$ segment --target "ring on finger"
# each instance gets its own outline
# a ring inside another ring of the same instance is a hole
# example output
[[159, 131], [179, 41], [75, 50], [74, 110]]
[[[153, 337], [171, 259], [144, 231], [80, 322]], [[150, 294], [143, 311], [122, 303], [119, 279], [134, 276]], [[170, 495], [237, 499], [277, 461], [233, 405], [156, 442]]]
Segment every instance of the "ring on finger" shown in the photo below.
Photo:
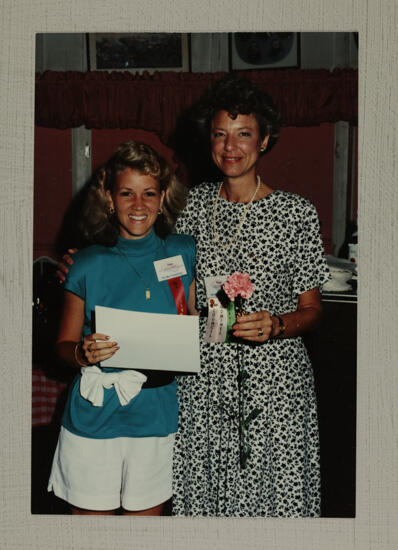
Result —
[[258, 337], [264, 336], [263, 335], [263, 331], [261, 327], [259, 328], [258, 329]]

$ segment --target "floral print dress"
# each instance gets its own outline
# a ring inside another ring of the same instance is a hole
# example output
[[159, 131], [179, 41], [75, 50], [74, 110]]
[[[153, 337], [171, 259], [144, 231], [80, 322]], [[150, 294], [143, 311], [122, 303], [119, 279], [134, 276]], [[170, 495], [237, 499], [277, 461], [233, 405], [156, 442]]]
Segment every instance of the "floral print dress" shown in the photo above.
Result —
[[[320, 513], [319, 447], [316, 402], [312, 369], [301, 337], [271, 340], [262, 344], [239, 344], [246, 373], [245, 405], [247, 415], [257, 408], [262, 412], [248, 425], [247, 438], [251, 451], [245, 469], [240, 465], [238, 344], [211, 344], [202, 342], [207, 318], [201, 318], [201, 371], [199, 375], [180, 377], [178, 383], [180, 417], [175, 446], [173, 515], [224, 516], [317, 517]], [[322, 285], [328, 278], [317, 214], [309, 200], [292, 193], [277, 191], [252, 203], [238, 237], [226, 251], [216, 243], [213, 234], [213, 210], [219, 188], [218, 184], [205, 183], [191, 189], [186, 207], [177, 224], [177, 231], [194, 235], [197, 248], [196, 278], [197, 282], [197, 307], [200, 311], [207, 305], [204, 279], [209, 276], [229, 275], [236, 271], [248, 273], [256, 288], [251, 298], [244, 301], [245, 310], [251, 312], [266, 310], [279, 315], [295, 310], [300, 293]], [[228, 243], [233, 236], [246, 206], [219, 198], [217, 208], [217, 232], [222, 243]]]

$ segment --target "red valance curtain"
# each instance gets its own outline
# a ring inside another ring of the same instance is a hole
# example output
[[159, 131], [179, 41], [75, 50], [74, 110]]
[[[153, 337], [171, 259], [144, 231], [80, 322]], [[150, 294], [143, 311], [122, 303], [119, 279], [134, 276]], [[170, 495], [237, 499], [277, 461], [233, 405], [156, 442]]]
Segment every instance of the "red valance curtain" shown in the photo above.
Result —
[[[192, 73], [158, 72], [154, 74], [137, 75], [127, 72], [60, 72], [48, 71], [36, 76], [35, 116], [36, 125], [61, 129], [82, 126], [89, 128], [135, 128], [155, 132], [166, 144], [169, 140], [179, 115], [196, 101], [207, 88], [226, 73]], [[349, 69], [329, 71], [325, 70], [296, 70], [275, 70], [243, 71], [238, 73], [249, 78], [262, 89], [270, 94], [282, 114], [282, 124], [286, 126], [313, 126], [322, 123], [344, 120], [356, 125], [358, 102], [357, 92], [358, 84], [358, 70]]]

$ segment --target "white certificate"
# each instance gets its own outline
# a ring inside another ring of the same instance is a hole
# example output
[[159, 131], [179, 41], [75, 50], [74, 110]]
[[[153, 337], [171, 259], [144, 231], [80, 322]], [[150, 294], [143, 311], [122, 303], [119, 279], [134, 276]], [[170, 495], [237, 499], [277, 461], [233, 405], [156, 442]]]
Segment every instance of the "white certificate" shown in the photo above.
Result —
[[129, 369], [142, 369], [165, 370], [188, 372], [199, 372], [200, 365], [199, 350], [199, 318], [196, 316], [147, 313], [123, 310], [95, 305], [95, 314], [96, 332], [108, 335], [119, 344], [120, 348], [111, 358], [101, 362], [101, 366]]

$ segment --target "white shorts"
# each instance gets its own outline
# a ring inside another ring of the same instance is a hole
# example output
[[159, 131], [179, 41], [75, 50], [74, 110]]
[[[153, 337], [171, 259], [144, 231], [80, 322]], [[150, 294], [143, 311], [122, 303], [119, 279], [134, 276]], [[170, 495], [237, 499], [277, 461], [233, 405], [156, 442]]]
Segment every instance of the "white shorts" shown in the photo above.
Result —
[[145, 437], [139, 438], [121, 437], [110, 439], [95, 439], [78, 436], [61, 427], [60, 435], [54, 457], [47, 491], [53, 490], [56, 496], [79, 508], [98, 511], [112, 510], [121, 507], [129, 511], [145, 510], [163, 503], [172, 496], [172, 459], [175, 434], [162, 437]]

